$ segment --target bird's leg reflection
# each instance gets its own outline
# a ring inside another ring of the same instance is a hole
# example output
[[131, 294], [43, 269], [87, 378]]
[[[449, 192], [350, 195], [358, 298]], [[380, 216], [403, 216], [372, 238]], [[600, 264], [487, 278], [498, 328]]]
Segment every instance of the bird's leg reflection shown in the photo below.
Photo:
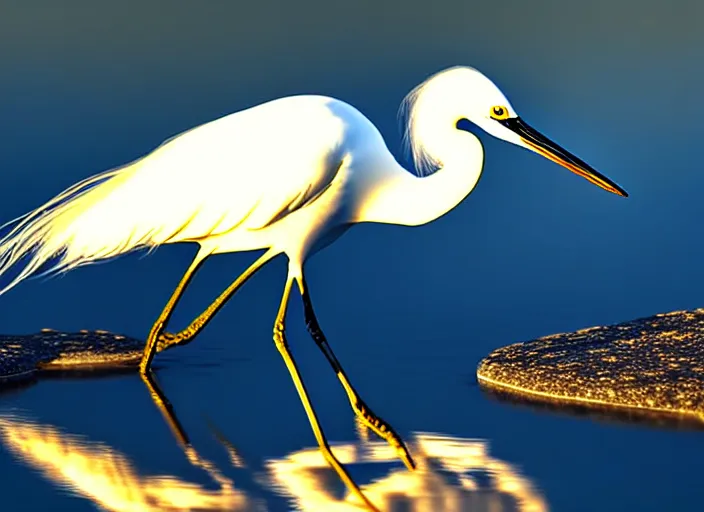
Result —
[[209, 427], [211, 431], [215, 437], [223, 446], [227, 452], [230, 459], [231, 463], [234, 467], [240, 468], [245, 467], [245, 463], [235, 447], [219, 429], [209, 422]]
[[376, 415], [360, 397], [351, 384], [325, 337], [316, 318], [304, 276], [299, 281], [304, 307], [304, 312], [307, 329], [319, 348], [323, 353], [338, 377], [348, 396], [351, 405], [355, 413], [365, 426], [375, 432], [378, 436], [386, 441], [394, 448], [409, 470], [415, 469], [415, 464], [405, 444], [401, 438], [389, 424]]
[[237, 291], [244, 284], [259, 270], [270, 260], [277, 254], [273, 252], [268, 251], [259, 258], [249, 267], [225, 290], [187, 327], [178, 333], [160, 332], [156, 342], [156, 350], [159, 352], [178, 345], [184, 345], [192, 341], [221, 308]]
[[321, 428], [296, 364], [289, 350], [285, 334], [285, 318], [291, 290], [293, 283], [293, 279], [290, 275], [287, 279], [280, 307], [276, 319], [274, 330], [274, 340], [277, 348], [282, 356], [297, 390], [301, 401], [304, 407], [320, 449], [326, 459], [349, 489], [356, 495], [372, 510], [378, 510], [361, 491], [357, 484], [353, 481], [346, 470], [333, 453]]
[[192, 445], [173, 408], [163, 392], [153, 372], [150, 370], [140, 375], [143, 381], [149, 390], [152, 400], [160, 411], [190, 463], [204, 470], [217, 482], [221, 485], [230, 485], [231, 483], [227, 478], [222, 475], [215, 465], [200, 456]]
[[171, 404], [166, 397], [157, 381], [156, 377], [150, 369], [147, 373], [141, 374], [141, 377], [148, 389], [152, 400], [159, 410], [179, 443], [184, 449], [190, 445], [190, 441], [186, 433], [176, 415]]

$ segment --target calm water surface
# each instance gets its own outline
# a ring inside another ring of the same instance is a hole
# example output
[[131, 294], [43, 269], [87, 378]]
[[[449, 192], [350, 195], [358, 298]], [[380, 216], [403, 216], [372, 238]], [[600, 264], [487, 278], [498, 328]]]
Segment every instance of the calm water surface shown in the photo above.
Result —
[[[427, 457], [427, 470], [412, 480], [383, 449], [360, 438], [344, 392], [304, 328], [300, 303], [292, 301], [288, 337], [328, 436], [361, 484], [375, 481], [379, 500], [396, 500], [398, 511], [407, 506], [395, 488], [424, 497], [425, 510], [441, 510], [438, 496], [462, 510], [650, 511], [699, 509], [704, 498], [700, 480], [704, 439], [700, 432], [555, 414], [492, 400], [480, 391], [474, 377], [476, 365], [491, 350], [514, 341], [702, 305], [701, 189], [700, 121], [704, 113], [701, 21], [704, 7], [687, 1], [518, 2], [400, 2], [339, 4], [315, 1], [258, 3], [124, 2], [97, 6], [87, 2], [0, 2], [0, 164], [3, 195], [0, 218], [9, 221], [83, 177], [134, 159], [174, 134], [207, 120], [275, 97], [306, 92], [330, 94], [356, 105], [375, 122], [401, 159], [395, 112], [404, 94], [430, 73], [457, 63], [475, 65], [497, 81], [526, 120], [623, 185], [632, 196], [626, 200], [610, 195], [535, 155], [481, 135], [487, 153], [484, 177], [470, 197], [451, 213], [426, 227], [359, 226], [310, 262], [308, 279], [323, 329], [364, 400]], [[285, 263], [279, 259], [256, 276], [192, 344], [158, 357], [157, 376], [201, 459], [187, 458], [136, 373], [84, 379], [53, 379], [0, 395], [0, 486], [6, 511], [168, 509], [169, 500], [201, 509], [290, 510], [296, 499], [305, 510], [333, 510], [343, 488], [321, 464], [305, 415], [269, 334], [285, 277]], [[58, 330], [103, 329], [143, 338], [193, 255], [194, 247], [176, 246], [78, 270], [60, 279], [27, 282], [1, 298], [3, 333], [31, 333], [47, 326]], [[216, 256], [206, 264], [174, 315], [172, 330], [183, 327], [254, 258], [254, 254]], [[228, 440], [224, 445], [212, 434], [211, 424]]]

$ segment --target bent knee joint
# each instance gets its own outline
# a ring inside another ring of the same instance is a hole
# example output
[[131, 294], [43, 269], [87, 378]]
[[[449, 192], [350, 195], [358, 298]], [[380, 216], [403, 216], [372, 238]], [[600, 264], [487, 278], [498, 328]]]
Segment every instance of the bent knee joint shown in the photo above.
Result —
[[276, 345], [279, 350], [283, 350], [287, 348], [287, 341], [285, 337], [284, 329], [284, 325], [282, 321], [277, 321], [274, 326], [273, 331], [273, 338]]

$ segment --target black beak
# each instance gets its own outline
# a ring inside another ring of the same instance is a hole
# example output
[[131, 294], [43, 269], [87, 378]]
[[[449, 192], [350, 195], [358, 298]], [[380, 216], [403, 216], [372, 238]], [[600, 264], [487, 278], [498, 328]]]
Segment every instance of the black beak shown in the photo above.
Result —
[[617, 184], [591, 167], [586, 163], [547, 138], [524, 122], [520, 117], [514, 117], [497, 121], [515, 133], [533, 150], [539, 154], [559, 164], [596, 185], [610, 192], [628, 198], [628, 193]]

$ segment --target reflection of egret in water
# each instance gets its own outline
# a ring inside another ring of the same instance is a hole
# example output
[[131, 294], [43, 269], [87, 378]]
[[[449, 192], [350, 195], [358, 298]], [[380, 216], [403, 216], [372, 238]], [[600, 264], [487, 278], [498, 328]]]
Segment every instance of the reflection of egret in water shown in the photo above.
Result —
[[104, 509], [116, 512], [198, 511], [243, 511], [260, 510], [260, 506], [235, 487], [231, 479], [227, 478], [211, 463], [201, 457], [191, 446], [170, 405], [155, 382], [148, 382], [152, 397], [166, 418], [189, 461], [195, 466], [202, 468], [220, 486], [219, 490], [209, 490], [197, 484], [184, 481], [174, 476], [142, 476], [126, 457], [113, 448], [101, 443], [91, 442], [84, 437], [67, 434], [55, 427], [43, 425], [15, 416], [0, 416], [0, 438], [10, 451], [41, 472], [54, 483], [93, 501]]
[[[103, 509], [116, 512], [266, 510], [266, 506], [240, 489], [215, 466], [200, 456], [191, 445], [172, 408], [155, 380], [147, 381], [152, 396], [191, 463], [203, 469], [220, 487], [216, 491], [169, 475], [159, 476], [142, 476], [130, 460], [112, 447], [63, 432], [58, 428], [33, 422], [17, 416], [0, 416], [0, 439], [12, 453], [39, 470], [54, 483], [92, 501]], [[359, 464], [384, 470], [385, 474], [363, 487], [368, 496], [383, 510], [416, 512], [473, 511], [502, 512], [547, 512], [547, 504], [530, 482], [511, 466], [490, 456], [486, 442], [431, 434], [415, 434], [412, 441], [419, 471], [407, 472], [397, 465], [393, 448], [383, 442], [365, 442], [335, 445], [335, 451], [341, 461], [352, 466]], [[283, 458], [266, 461], [266, 477], [254, 479], [288, 500], [296, 510], [341, 512], [365, 509], [356, 495], [349, 493], [341, 497], [339, 482], [317, 448], [302, 449]], [[243, 467], [242, 462], [232, 444], [216, 429], [215, 435], [228, 452], [232, 466]]]
[[[419, 470], [411, 473], [398, 468], [364, 487], [365, 495], [383, 510], [417, 512], [472, 511], [509, 512], [546, 512], [549, 506], [529, 481], [508, 464], [489, 456], [487, 442], [418, 432], [413, 440]], [[293, 501], [299, 510], [339, 512], [358, 510], [359, 501], [353, 494], [341, 499], [325, 461], [316, 447], [293, 453], [285, 458], [267, 462], [273, 484]], [[357, 464], [370, 464], [383, 465], [394, 460], [395, 454], [389, 446], [381, 442], [368, 442], [361, 445], [349, 444], [335, 446], [335, 452], [343, 463], [353, 466]]]
[[194, 510], [209, 511], [236, 511], [253, 510], [252, 505], [243, 493], [235, 489], [233, 483], [208, 466], [207, 471], [220, 485], [220, 490], [208, 490], [199, 485], [181, 480], [173, 476], [142, 476], [125, 456], [105, 444], [88, 441], [84, 437], [66, 434], [54, 427], [42, 425], [16, 417], [2, 417], [0, 421], [0, 435], [9, 450], [37, 469], [53, 482], [93, 501], [104, 509], [117, 512], [178, 511]]
[[[187, 510], [220, 511], [256, 510], [258, 506], [211, 465], [199, 462], [220, 485], [220, 490], [209, 490], [173, 476], [141, 476], [125, 456], [105, 444], [90, 442], [83, 437], [67, 434], [54, 427], [42, 425], [16, 417], [2, 417], [0, 421], [0, 436], [10, 451], [41, 471], [54, 483], [72, 490], [110, 511], [183, 511]], [[363, 489], [384, 510], [433, 511], [545, 512], [547, 506], [532, 484], [509, 465], [489, 456], [485, 442], [427, 434], [417, 434], [414, 439], [419, 456], [419, 471], [411, 473], [398, 468]], [[353, 494], [346, 499], [340, 499], [334, 489], [336, 480], [316, 447], [296, 452], [284, 458], [268, 461], [269, 481], [274, 489], [290, 498], [299, 510], [338, 512], [360, 510], [361, 505]], [[336, 451], [347, 464], [364, 463], [381, 463], [393, 461], [395, 454], [389, 446], [376, 441], [363, 446], [350, 444], [336, 446]], [[480, 484], [477, 475], [488, 478], [490, 485]]]

